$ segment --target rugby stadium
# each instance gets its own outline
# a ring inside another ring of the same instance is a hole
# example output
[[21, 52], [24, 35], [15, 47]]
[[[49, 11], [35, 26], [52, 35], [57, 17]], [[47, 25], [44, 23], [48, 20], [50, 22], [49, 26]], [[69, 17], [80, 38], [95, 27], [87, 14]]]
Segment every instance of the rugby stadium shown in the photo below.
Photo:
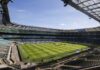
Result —
[[[11, 0], [0, 0], [0, 18], [2, 18], [2, 20], [0, 22], [0, 70], [99, 70], [100, 68], [100, 27], [88, 28], [81, 29], [67, 30], [55, 29], [42, 27], [28, 26], [15, 23], [12, 23], [10, 20], [9, 12], [8, 7], [9, 2], [14, 2]], [[98, 0], [62, 0], [60, 1], [64, 3], [64, 6], [70, 5], [71, 6], [77, 10], [81, 12], [99, 22], [100, 22], [100, 1]]]

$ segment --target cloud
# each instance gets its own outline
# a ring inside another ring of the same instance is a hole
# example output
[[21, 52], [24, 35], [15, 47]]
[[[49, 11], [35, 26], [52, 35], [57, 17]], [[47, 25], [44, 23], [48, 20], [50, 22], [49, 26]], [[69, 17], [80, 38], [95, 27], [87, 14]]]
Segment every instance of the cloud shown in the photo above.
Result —
[[62, 26], [63, 26], [67, 25], [64, 23], [59, 24]]
[[18, 9], [18, 10], [15, 11], [19, 12], [26, 12], [26, 10]]

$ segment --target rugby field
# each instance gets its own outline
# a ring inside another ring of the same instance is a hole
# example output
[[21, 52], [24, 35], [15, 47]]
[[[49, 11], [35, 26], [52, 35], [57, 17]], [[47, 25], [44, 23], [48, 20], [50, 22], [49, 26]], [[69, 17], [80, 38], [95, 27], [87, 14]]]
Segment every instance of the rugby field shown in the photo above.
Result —
[[18, 46], [19, 51], [21, 56], [22, 61], [26, 62], [30, 62], [41, 63], [50, 61], [62, 58], [76, 53], [87, 50], [89, 48], [87, 46], [76, 44], [67, 43], [59, 42], [51, 42], [49, 43], [34, 43], [36, 44], [30, 43], [25, 43]]

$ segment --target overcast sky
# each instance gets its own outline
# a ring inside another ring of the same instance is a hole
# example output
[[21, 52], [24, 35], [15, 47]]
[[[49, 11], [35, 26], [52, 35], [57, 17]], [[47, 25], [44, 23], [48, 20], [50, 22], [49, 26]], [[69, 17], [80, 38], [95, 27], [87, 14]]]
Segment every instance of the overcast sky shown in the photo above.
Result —
[[64, 5], [62, 1], [60, 0], [14, 0], [14, 3], [10, 3], [10, 8], [9, 6], [10, 12], [11, 21], [19, 24], [33, 26], [46, 27], [50, 28], [65, 29], [78, 29], [82, 28], [95, 27], [100, 26], [100, 24], [96, 21], [93, 19], [88, 19], [90, 18], [86, 15], [80, 12], [69, 6], [65, 7], [62, 5]]

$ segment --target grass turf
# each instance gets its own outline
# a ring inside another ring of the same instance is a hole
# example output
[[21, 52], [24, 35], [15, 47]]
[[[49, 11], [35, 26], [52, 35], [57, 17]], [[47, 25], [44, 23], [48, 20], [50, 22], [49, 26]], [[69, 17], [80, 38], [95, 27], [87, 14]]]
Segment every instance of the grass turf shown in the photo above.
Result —
[[48, 43], [38, 43], [34, 44], [30, 43], [26, 43], [19, 45], [19, 48], [18, 46], [20, 54], [23, 61], [26, 62], [30, 62], [41, 63], [50, 61], [58, 59], [65, 57], [69, 55], [75, 54], [77, 52], [86, 50], [88, 47], [83, 45], [75, 44], [68, 43], [58, 42], [52, 42]]

